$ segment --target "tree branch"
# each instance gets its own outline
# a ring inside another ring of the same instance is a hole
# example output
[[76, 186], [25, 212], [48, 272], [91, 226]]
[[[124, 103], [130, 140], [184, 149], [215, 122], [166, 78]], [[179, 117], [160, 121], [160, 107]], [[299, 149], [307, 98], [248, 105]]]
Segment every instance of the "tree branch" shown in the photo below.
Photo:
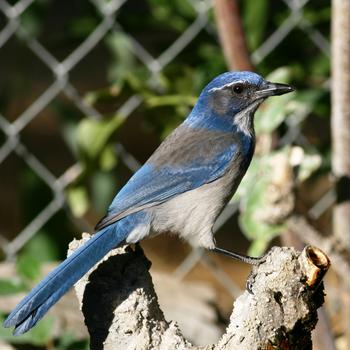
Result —
[[[151, 277], [149, 273], [150, 263], [138, 246], [134, 251], [129, 247], [117, 248], [109, 254], [75, 285], [76, 290], [90, 335], [92, 349], [205, 349], [209, 350], [240, 349], [311, 349], [311, 332], [317, 321], [317, 308], [323, 304], [323, 288], [322, 279], [329, 266], [329, 261], [326, 255], [316, 248], [308, 247], [300, 253], [291, 248], [272, 248], [268, 254], [264, 263], [253, 269], [248, 281], [250, 292], [246, 291], [235, 301], [230, 323], [218, 344], [200, 348], [193, 345], [185, 339], [176, 323], [166, 321], [158, 304]], [[74, 241], [69, 248], [73, 251], [90, 237], [86, 233], [81, 241]]]
[[341, 241], [344, 247], [350, 250], [350, 156], [350, 136], [349, 132], [350, 128], [350, 38], [349, 34], [350, 30], [350, 2], [347, 0], [332, 0], [332, 90], [332, 116], [331, 120], [332, 140], [332, 171], [335, 176], [336, 184], [337, 202], [334, 209], [333, 216], [334, 235]]
[[[332, 41], [332, 86], [331, 90], [332, 110], [331, 126], [332, 136], [332, 171], [335, 176], [336, 192], [336, 203], [333, 210], [333, 235], [342, 242], [343, 247], [350, 251], [350, 166], [350, 137], [349, 133], [350, 125], [350, 39], [349, 35], [350, 27], [350, 4], [349, 0], [332, 0], [332, 29], [331, 33]], [[347, 348], [350, 348], [350, 303], [349, 299], [350, 291], [350, 284], [348, 278], [343, 278], [343, 287], [348, 296], [344, 299], [345, 317], [344, 322]]]
[[241, 22], [239, 10], [236, 0], [214, 0], [214, 9], [221, 45], [223, 49], [227, 64], [230, 70], [254, 70], [252, 63], [251, 63], [247, 46], [243, 29]]

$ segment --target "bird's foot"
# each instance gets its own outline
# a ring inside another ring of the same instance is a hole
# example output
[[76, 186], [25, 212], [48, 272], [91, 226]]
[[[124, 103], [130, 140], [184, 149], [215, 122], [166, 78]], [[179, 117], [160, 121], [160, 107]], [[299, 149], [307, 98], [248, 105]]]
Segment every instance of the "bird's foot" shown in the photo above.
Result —
[[232, 258], [245, 263], [256, 266], [261, 264], [261, 263], [265, 262], [266, 258], [266, 255], [264, 255], [260, 257], [254, 257], [243, 255], [238, 254], [221, 248], [216, 247], [212, 249], [212, 251]]

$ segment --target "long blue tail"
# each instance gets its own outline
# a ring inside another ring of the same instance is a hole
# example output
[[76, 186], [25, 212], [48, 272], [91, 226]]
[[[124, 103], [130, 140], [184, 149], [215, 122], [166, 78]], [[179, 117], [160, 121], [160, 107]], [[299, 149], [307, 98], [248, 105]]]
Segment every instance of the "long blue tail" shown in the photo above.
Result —
[[112, 225], [99, 231], [50, 273], [20, 302], [8, 317], [4, 323], [5, 328], [15, 326], [14, 335], [19, 335], [31, 329], [60, 298], [76, 282], [94, 265], [106, 255], [111, 250], [119, 245], [125, 239], [126, 235], [125, 230], [117, 230], [117, 225]]

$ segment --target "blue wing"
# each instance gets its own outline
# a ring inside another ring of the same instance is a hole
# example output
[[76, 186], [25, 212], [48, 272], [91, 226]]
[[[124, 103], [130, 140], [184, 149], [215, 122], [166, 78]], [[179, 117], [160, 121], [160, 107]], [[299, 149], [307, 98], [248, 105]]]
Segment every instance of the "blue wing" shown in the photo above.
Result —
[[130, 214], [166, 201], [175, 196], [185, 192], [199, 187], [204, 184], [209, 183], [223, 176], [237, 151], [238, 146], [231, 134], [206, 130], [198, 130], [186, 128], [182, 126], [167, 138], [143, 167], [139, 169], [117, 195], [111, 204], [107, 214], [96, 226], [97, 231]]

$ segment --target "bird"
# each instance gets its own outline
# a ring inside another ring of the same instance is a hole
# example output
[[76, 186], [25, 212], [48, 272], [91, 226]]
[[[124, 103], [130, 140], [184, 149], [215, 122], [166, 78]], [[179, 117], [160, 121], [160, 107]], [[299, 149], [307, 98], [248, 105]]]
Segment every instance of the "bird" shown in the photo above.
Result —
[[205, 86], [192, 110], [187, 117], [160, 145], [147, 161], [130, 179], [114, 198], [105, 215], [96, 226], [94, 235], [51, 272], [17, 305], [4, 322], [4, 327], [14, 327], [13, 335], [23, 334], [33, 327], [60, 298], [92, 267], [110, 251], [116, 247], [140, 242], [144, 238], [168, 232], [176, 234], [195, 247], [201, 247], [252, 264], [260, 263], [261, 259], [238, 254], [216, 246], [213, 230], [214, 223], [236, 190], [252, 159], [255, 147], [254, 114], [263, 101], [269, 97], [286, 94], [294, 90], [290, 85], [270, 82], [256, 73], [247, 71], [231, 71], [220, 74]]

